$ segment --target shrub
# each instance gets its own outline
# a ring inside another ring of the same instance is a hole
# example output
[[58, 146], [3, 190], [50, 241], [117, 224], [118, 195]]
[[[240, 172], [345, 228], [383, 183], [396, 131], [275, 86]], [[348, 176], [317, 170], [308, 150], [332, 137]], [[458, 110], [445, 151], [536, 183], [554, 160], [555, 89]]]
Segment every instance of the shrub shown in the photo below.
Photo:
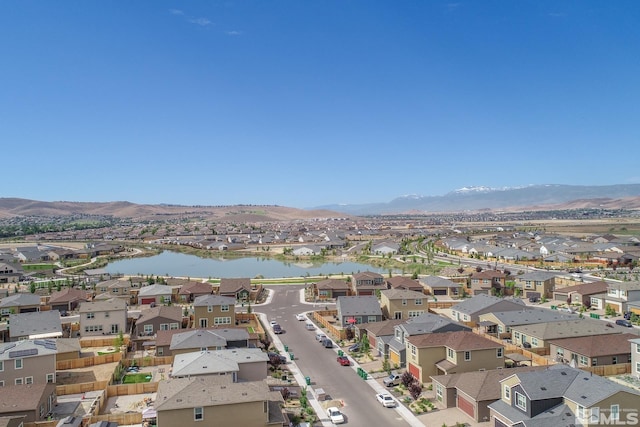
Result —
[[402, 375], [400, 379], [402, 384], [408, 389], [412, 383], [416, 381], [416, 379], [410, 372], [406, 371], [402, 374]]
[[422, 385], [418, 382], [416, 381], [410, 385], [408, 389], [411, 396], [414, 400], [417, 400], [422, 392]]

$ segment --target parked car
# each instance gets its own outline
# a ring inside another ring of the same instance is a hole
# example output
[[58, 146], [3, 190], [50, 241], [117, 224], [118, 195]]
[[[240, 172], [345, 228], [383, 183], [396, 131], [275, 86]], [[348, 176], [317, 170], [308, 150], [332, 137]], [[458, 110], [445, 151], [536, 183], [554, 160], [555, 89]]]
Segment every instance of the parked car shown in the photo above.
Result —
[[614, 322], [618, 325], [626, 327], [631, 327], [633, 326], [631, 322], [629, 320], [623, 319], [619, 319]]
[[304, 314], [296, 314], [296, 318], [298, 321], [302, 321], [306, 320], [306, 318]]
[[314, 324], [310, 321], [306, 321], [305, 325], [305, 329], [314, 331], [316, 328]]
[[339, 424], [344, 423], [345, 420], [343, 415], [337, 407], [331, 407], [327, 408], [327, 415], [332, 423], [335, 424]]
[[523, 348], [529, 348], [533, 347], [531, 345], [531, 343], [527, 342], [523, 342], [522, 345]]
[[279, 324], [275, 324], [274, 326], [273, 324], [273, 332], [276, 334], [282, 334], [283, 332], [283, 330]]
[[323, 339], [326, 338], [326, 335], [320, 332], [319, 331], [316, 335], [316, 340], [320, 342], [322, 342]]
[[280, 360], [280, 363], [285, 364], [287, 363], [287, 358], [284, 356], [278, 353], [272, 352], [268, 352], [267, 354], [269, 358], [269, 359], [278, 357], [277, 358]]
[[273, 326], [278, 324], [278, 322], [274, 320], [272, 320], [270, 321], [270, 325], [273, 329]]
[[629, 311], [628, 311], [624, 313], [624, 319], [629, 320], [631, 319], [632, 313]]
[[360, 345], [359, 343], [355, 343], [348, 347], [348, 351], [353, 352], [355, 352], [359, 350], [360, 349]]
[[325, 338], [321, 340], [321, 344], [326, 348], [333, 348], [333, 341], [330, 339], [326, 337]]
[[351, 363], [347, 356], [338, 356], [337, 358], [337, 362], [342, 366], [350, 366], [351, 364]]
[[536, 296], [532, 297], [529, 297], [529, 302], [534, 303], [536, 303], [540, 301], [540, 298]]
[[396, 403], [392, 396], [388, 393], [379, 393], [375, 395], [377, 399], [384, 407], [395, 407]]
[[396, 372], [392, 372], [389, 376], [383, 379], [383, 384], [387, 387], [391, 387], [399, 385], [401, 381], [401, 376], [400, 374]]

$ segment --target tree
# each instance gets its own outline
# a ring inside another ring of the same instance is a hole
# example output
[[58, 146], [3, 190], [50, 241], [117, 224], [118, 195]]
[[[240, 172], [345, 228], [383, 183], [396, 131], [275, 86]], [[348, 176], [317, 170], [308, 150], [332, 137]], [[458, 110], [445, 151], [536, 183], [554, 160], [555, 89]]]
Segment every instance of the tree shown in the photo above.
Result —
[[400, 380], [403, 385], [408, 389], [411, 384], [416, 381], [416, 379], [409, 371], [405, 371], [401, 376]]
[[34, 282], [31, 282], [30, 287], [30, 291], [32, 294], [35, 293], [36, 289], [36, 286]]
[[422, 385], [417, 381], [415, 381], [409, 385], [408, 390], [411, 396], [414, 400], [417, 400], [420, 396], [422, 392]]
[[271, 354], [270, 356], [269, 354], [269, 359], [268, 363], [272, 366], [274, 370], [277, 370], [280, 365], [281, 365], [282, 361], [279, 354]]
[[388, 356], [385, 355], [385, 356], [382, 363], [382, 369], [386, 372], [390, 374], [391, 372], [391, 367]]
[[267, 350], [269, 349], [271, 345], [271, 341], [266, 333], [265, 335], [261, 335], [259, 336], [259, 340], [265, 350]]

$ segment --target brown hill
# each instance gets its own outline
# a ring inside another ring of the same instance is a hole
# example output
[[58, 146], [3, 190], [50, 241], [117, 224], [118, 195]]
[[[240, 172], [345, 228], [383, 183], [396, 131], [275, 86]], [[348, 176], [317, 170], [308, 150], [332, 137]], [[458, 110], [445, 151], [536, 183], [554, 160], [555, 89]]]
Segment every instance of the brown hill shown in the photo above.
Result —
[[120, 218], [130, 218], [140, 220], [166, 220], [178, 218], [191, 218], [196, 217], [211, 220], [217, 220], [241, 222], [256, 222], [287, 221], [300, 219], [348, 217], [344, 214], [325, 210], [307, 210], [278, 206], [237, 205], [233, 206], [192, 206], [170, 205], [146, 205], [127, 202], [73, 202], [65, 201], [47, 202], [16, 198], [0, 198], [0, 218], [32, 216], [45, 217], [60, 217], [76, 215], [108, 216]]

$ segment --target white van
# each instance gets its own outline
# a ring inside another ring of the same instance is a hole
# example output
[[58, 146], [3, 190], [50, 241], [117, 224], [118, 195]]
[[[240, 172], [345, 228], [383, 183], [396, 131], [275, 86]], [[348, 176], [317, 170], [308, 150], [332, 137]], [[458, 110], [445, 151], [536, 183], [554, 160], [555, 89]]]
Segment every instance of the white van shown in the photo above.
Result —
[[312, 322], [308, 321], [307, 321], [305, 325], [305, 328], [308, 330], [314, 330], [316, 329], [314, 324]]

